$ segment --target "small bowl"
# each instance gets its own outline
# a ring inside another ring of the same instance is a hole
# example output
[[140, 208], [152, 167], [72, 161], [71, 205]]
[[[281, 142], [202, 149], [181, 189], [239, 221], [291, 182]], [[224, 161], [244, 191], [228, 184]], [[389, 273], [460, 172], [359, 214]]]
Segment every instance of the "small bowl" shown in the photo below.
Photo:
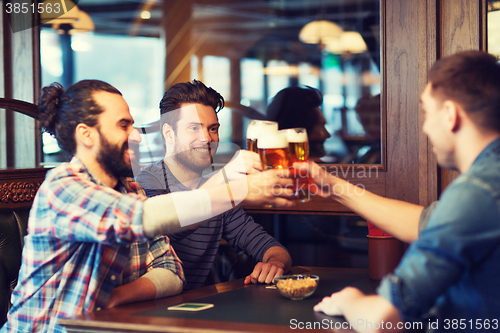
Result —
[[318, 285], [319, 281], [319, 277], [315, 275], [284, 275], [282, 276], [275, 277], [274, 281], [277, 288], [282, 295], [292, 300], [300, 300], [310, 296], [314, 293]]

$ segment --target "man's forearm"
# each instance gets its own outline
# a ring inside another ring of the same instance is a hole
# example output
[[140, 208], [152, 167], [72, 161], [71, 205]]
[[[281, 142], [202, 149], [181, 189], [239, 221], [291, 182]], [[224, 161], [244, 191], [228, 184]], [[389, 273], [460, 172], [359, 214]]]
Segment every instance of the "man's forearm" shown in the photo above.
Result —
[[[206, 220], [231, 208], [230, 200], [225, 206], [219, 202], [224, 202], [222, 193], [218, 196], [212, 194], [208, 191], [217, 192], [224, 192], [219, 188], [207, 189], [200, 189], [187, 192], [177, 192], [153, 197], [146, 200], [143, 207], [143, 224], [145, 235], [151, 239], [158, 235], [173, 234], [194, 227]], [[218, 198], [218, 201], [214, 201], [213, 197]]]
[[277, 262], [281, 263], [284, 267], [280, 267], [283, 269], [284, 273], [288, 272], [291, 267], [292, 263], [291, 257], [287, 251], [281, 247], [277, 246], [273, 246], [266, 251], [263, 257], [263, 258], [262, 262], [266, 263], [269, 262]]
[[336, 200], [372, 223], [379, 228], [399, 239], [405, 242], [412, 242], [418, 238], [418, 224], [421, 213], [424, 207], [402, 201], [386, 198], [360, 188], [344, 180], [335, 177], [329, 176], [331, 188], [331, 193], [330, 197]]
[[[147, 199], [143, 206], [143, 225], [145, 234], [149, 238], [153, 238], [158, 235], [173, 234], [187, 229], [194, 228], [212, 217], [234, 208], [234, 201], [240, 202], [245, 198], [245, 194], [249, 192], [242, 190], [230, 192], [227, 184], [212, 184], [207, 182], [205, 187], [190, 191], [183, 191], [160, 195]], [[229, 184], [237, 188], [240, 183], [246, 184], [246, 180], [244, 179]]]
[[107, 306], [108, 308], [115, 307], [120, 305], [134, 302], [154, 299], [156, 296], [156, 289], [153, 283], [148, 279], [142, 277], [132, 282], [121, 286], [116, 287], [112, 292], [109, 300]]
[[150, 300], [177, 294], [181, 292], [183, 287], [183, 281], [174, 273], [168, 269], [160, 268], [155, 268], [138, 279], [127, 284], [115, 288], [112, 293], [108, 302], [107, 307], [113, 307], [134, 302]]

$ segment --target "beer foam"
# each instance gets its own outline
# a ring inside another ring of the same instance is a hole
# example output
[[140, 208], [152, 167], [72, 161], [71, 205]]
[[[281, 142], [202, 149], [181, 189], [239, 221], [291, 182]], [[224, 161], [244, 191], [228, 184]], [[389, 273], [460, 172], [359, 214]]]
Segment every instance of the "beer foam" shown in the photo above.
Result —
[[249, 139], [258, 139], [260, 134], [261, 133], [273, 131], [271, 132], [277, 132], [278, 130], [278, 123], [273, 121], [253, 120], [252, 119], [249, 125], [248, 124], [246, 138]]
[[256, 139], [257, 137], [258, 130], [257, 125], [253, 125], [255, 126], [248, 126], [246, 136], [247, 139]]
[[288, 140], [286, 135], [280, 132], [276, 132], [274, 133], [261, 133], [258, 138], [257, 145], [258, 149], [271, 149], [284, 148], [288, 148]]
[[297, 133], [295, 130], [291, 129], [285, 129], [287, 130], [283, 130], [286, 134], [289, 142], [308, 142], [307, 132], [305, 131], [304, 131]]

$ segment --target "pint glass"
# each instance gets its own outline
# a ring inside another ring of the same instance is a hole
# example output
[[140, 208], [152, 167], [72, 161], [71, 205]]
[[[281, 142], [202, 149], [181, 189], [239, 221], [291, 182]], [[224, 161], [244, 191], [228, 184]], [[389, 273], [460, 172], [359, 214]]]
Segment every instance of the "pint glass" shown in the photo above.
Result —
[[247, 150], [252, 151], [258, 153], [257, 143], [259, 135], [262, 133], [272, 133], [278, 131], [278, 124], [277, 122], [252, 119], [249, 123], [247, 130], [246, 136]]
[[[278, 131], [267, 132], [259, 134], [257, 144], [263, 170], [272, 169], [286, 169], [288, 166], [288, 152], [289, 154], [288, 142], [286, 134]], [[271, 208], [274, 206], [265, 204], [264, 207]]]
[[[309, 149], [307, 132], [305, 128], [294, 128], [290, 129], [281, 130], [287, 135], [287, 139], [289, 143], [289, 151], [288, 158], [289, 166], [292, 167], [294, 162], [303, 162], [307, 161], [309, 153]], [[310, 200], [310, 195], [308, 190], [308, 186], [309, 182], [307, 176], [302, 176], [298, 174], [294, 182], [295, 199], [296, 199], [302, 202], [306, 202]]]
[[305, 128], [294, 128], [290, 129], [281, 130], [286, 133], [289, 144], [289, 163], [291, 167], [294, 162], [303, 162], [307, 161], [309, 153], [309, 148], [308, 141], [307, 132]]
[[261, 133], [258, 137], [257, 145], [259, 154], [261, 159], [262, 167], [264, 170], [273, 168], [278, 169], [284, 169], [288, 167], [288, 161], [289, 147], [287, 137], [285, 133], [280, 132], [276, 131], [277, 132], [271, 132]]

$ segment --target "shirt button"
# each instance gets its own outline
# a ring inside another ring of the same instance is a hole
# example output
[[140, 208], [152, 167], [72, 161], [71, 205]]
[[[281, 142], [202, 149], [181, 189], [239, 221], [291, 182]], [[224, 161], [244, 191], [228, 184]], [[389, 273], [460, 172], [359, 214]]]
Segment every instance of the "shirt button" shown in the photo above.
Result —
[[101, 307], [97, 307], [96, 309], [97, 311], [101, 311]]
[[112, 280], [110, 281], [115, 281], [116, 280], [116, 276], [115, 275], [111, 275], [110, 279]]

